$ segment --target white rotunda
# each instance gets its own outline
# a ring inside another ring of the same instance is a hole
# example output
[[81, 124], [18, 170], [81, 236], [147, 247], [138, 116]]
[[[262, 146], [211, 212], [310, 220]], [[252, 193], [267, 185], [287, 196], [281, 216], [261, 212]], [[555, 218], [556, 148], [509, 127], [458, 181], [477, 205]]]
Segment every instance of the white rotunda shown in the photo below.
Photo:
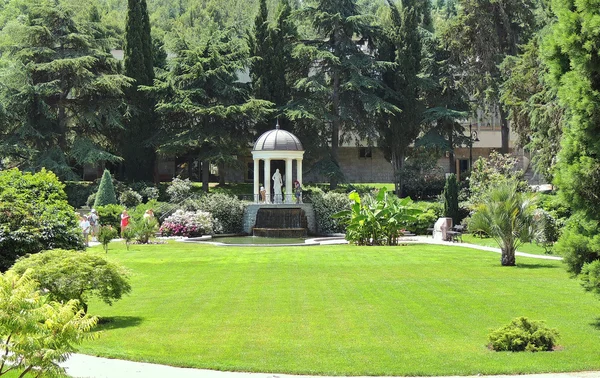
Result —
[[[304, 151], [301, 143], [297, 137], [289, 132], [281, 129], [278, 122], [276, 128], [262, 134], [256, 141], [253, 148], [252, 153], [254, 165], [254, 175], [253, 179], [254, 187], [253, 191], [255, 203], [280, 203], [291, 204], [294, 202], [293, 187], [293, 162], [296, 161], [296, 180], [302, 185], [302, 162]], [[281, 160], [285, 161], [285, 197], [278, 195], [277, 184], [279, 169], [272, 178], [271, 163], [273, 160]], [[259, 181], [260, 163], [262, 159], [264, 162], [264, 189], [260, 187]], [[275, 195], [271, 194], [273, 178], [275, 181]]]

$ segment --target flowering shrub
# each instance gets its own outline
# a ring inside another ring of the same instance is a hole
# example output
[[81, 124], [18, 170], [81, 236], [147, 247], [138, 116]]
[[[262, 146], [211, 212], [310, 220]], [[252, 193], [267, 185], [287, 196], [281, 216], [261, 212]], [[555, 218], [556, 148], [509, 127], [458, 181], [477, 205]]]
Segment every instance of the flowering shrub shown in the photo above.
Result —
[[174, 178], [170, 186], [166, 190], [167, 194], [169, 197], [171, 203], [179, 203], [189, 198], [192, 194], [192, 182], [188, 179], [182, 180], [178, 178]]
[[215, 232], [215, 223], [211, 214], [207, 212], [201, 211], [192, 212], [190, 211], [177, 210], [175, 213], [165, 219], [160, 228], [160, 232], [162, 236], [182, 236], [191, 237], [200, 236], [204, 234], [211, 234]]

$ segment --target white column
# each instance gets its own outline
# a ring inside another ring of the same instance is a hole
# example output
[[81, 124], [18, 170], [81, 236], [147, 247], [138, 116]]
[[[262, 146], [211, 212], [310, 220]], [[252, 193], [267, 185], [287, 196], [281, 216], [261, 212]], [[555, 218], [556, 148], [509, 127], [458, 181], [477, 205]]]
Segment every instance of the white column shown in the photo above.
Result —
[[285, 198], [284, 202], [288, 204], [293, 203], [293, 188], [292, 184], [293, 168], [293, 161], [290, 157], [285, 160], [286, 164], [285, 187]]
[[265, 182], [264, 184], [266, 192], [266, 203], [271, 203], [271, 180], [270, 159], [265, 159], [264, 162], [264, 172]]
[[253, 182], [254, 186], [253, 190], [254, 196], [254, 203], [258, 203], [260, 202], [259, 181], [259, 159], [255, 158], [254, 159], [254, 171]]
[[297, 166], [297, 181], [299, 181], [302, 186], [304, 185], [302, 175], [302, 160], [301, 158], [296, 160]]

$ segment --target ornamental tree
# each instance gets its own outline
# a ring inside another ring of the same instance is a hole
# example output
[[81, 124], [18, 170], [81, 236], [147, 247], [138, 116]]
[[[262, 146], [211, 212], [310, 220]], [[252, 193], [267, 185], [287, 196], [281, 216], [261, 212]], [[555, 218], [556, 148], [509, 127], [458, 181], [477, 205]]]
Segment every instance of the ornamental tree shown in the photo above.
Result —
[[517, 247], [523, 243], [538, 239], [542, 231], [542, 218], [537, 216], [531, 193], [519, 192], [518, 183], [513, 181], [499, 182], [495, 187], [491, 187], [484, 192], [480, 203], [476, 205], [475, 212], [470, 219], [468, 225], [470, 232], [482, 232], [488, 235], [498, 243], [501, 249], [501, 265], [506, 266], [516, 266], [515, 255]]
[[23, 274], [30, 269], [29, 276], [39, 282], [41, 289], [47, 291], [50, 299], [62, 303], [67, 303], [72, 300], [76, 300], [86, 314], [88, 307], [87, 303], [90, 297], [95, 296], [110, 305], [116, 300], [120, 299], [123, 295], [131, 292], [131, 287], [128, 278], [128, 272], [122, 267], [99, 256], [91, 253], [57, 249], [20, 258], [10, 270], [18, 274]]
[[95, 336], [89, 332], [97, 322], [97, 318], [86, 315], [80, 310], [76, 300], [71, 300], [61, 304], [53, 301], [39, 290], [38, 284], [33, 278], [30, 271], [20, 275], [13, 271], [9, 271], [4, 274], [0, 274], [0, 343], [2, 350], [0, 357], [0, 376], [15, 372], [20, 373], [19, 377], [23, 377], [29, 374], [36, 376], [62, 376], [65, 372], [64, 368], [60, 367], [59, 363], [64, 362], [71, 353], [75, 351], [75, 345]]

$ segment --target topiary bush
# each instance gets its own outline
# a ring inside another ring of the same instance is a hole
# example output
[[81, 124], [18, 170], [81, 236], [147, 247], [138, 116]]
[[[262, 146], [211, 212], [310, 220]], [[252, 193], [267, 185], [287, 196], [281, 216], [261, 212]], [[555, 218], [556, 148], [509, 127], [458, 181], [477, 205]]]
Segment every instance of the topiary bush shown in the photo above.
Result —
[[108, 244], [114, 239], [118, 237], [118, 233], [117, 229], [110, 225], [106, 225], [108, 226], [102, 226], [100, 227], [100, 231], [98, 236], [98, 240], [102, 245], [106, 253], [108, 252]]
[[95, 198], [94, 207], [97, 208], [100, 206], [103, 206], [111, 204], [118, 204], [113, 184], [111, 175], [109, 171], [105, 169], [96, 194]]
[[37, 173], [23, 173], [17, 169], [0, 171], [0, 271], [4, 271], [10, 267], [18, 257], [54, 248], [77, 249], [84, 249], [83, 238], [77, 220], [77, 216], [72, 206], [68, 204], [63, 185], [53, 173], [44, 169]]
[[496, 351], [510, 351], [514, 352], [525, 351], [535, 352], [540, 351], [552, 351], [556, 345], [557, 340], [559, 335], [557, 330], [547, 327], [543, 321], [531, 321], [525, 317], [520, 317], [515, 319], [508, 325], [500, 328], [492, 332], [489, 336], [490, 348]]
[[312, 203], [315, 214], [318, 232], [323, 235], [338, 233], [346, 233], [346, 226], [343, 219], [331, 217], [335, 214], [345, 210], [350, 210], [351, 204], [352, 202], [345, 193], [336, 193], [334, 192], [324, 193], [321, 189], [314, 187], [307, 189], [308, 195]]

